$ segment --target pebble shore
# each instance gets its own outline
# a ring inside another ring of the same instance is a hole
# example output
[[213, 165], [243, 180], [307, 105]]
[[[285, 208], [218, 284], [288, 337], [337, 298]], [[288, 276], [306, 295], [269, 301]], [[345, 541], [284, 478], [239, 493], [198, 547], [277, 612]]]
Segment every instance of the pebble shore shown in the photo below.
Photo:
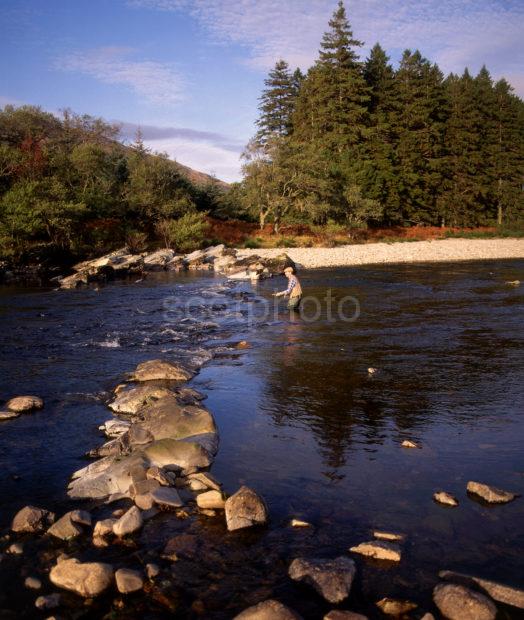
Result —
[[273, 258], [285, 252], [294, 261], [304, 268], [314, 268], [374, 264], [425, 262], [444, 262], [524, 258], [524, 239], [449, 239], [428, 241], [362, 244], [341, 246], [333, 248], [279, 248], [250, 250], [246, 249], [238, 250], [238, 257], [241, 258], [255, 253], [262, 258]]

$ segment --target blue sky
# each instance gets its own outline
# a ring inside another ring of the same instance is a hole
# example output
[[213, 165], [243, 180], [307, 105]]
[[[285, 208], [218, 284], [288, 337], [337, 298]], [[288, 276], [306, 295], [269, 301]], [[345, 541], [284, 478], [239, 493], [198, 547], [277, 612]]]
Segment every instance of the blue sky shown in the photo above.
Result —
[[[0, 105], [31, 103], [54, 112], [66, 108], [123, 123], [123, 135], [132, 136], [139, 125], [150, 148], [168, 153], [180, 162], [228, 181], [240, 179], [239, 153], [254, 131], [258, 99], [267, 72], [279, 57], [305, 70], [316, 58], [320, 39], [337, 0], [0, 0]], [[395, 63], [405, 48], [418, 49], [445, 72], [461, 72], [467, 66], [475, 74], [485, 62], [495, 79], [505, 76], [522, 98], [524, 91], [524, 0], [351, 0], [345, 4], [356, 38], [364, 41], [363, 58], [374, 43], [379, 41]]]

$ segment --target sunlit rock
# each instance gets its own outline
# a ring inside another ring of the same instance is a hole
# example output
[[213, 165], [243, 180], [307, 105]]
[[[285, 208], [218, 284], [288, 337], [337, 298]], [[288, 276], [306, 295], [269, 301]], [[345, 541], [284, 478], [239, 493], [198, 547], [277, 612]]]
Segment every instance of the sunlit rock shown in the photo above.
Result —
[[142, 382], [142, 381], [161, 380], [187, 381], [193, 377], [194, 373], [180, 364], [158, 359], [156, 360], [149, 360], [138, 365], [131, 377], [132, 380]]
[[470, 481], [467, 485], [467, 491], [482, 498], [485, 501], [489, 503], [506, 503], [515, 499], [518, 495], [514, 493], [506, 491], [478, 482]]
[[289, 608], [278, 601], [271, 599], [269, 599], [247, 609], [235, 616], [234, 620], [301, 620], [301, 616]]
[[117, 413], [133, 415], [137, 413], [140, 408], [154, 403], [160, 399], [165, 397], [174, 395], [174, 392], [164, 387], [145, 384], [147, 385], [141, 385], [120, 391], [114, 400], [109, 404], [109, 408]]
[[142, 527], [143, 521], [142, 513], [137, 506], [132, 506], [128, 511], [113, 524], [113, 533], [120, 538], [134, 533]]
[[417, 604], [410, 601], [393, 599], [389, 598], [384, 598], [376, 603], [377, 607], [386, 615], [397, 617], [397, 618], [402, 616], [417, 608], [418, 606]]
[[51, 582], [55, 585], [64, 589], [69, 590], [85, 598], [90, 598], [98, 596], [110, 586], [113, 581], [113, 568], [108, 564], [97, 562], [80, 563], [78, 559], [73, 558], [62, 561], [51, 569], [49, 577]]
[[268, 519], [268, 511], [264, 501], [255, 491], [243, 485], [237, 492], [226, 500], [225, 505], [225, 512], [227, 527], [230, 531], [258, 525], [262, 525], [266, 523]]
[[433, 591], [433, 599], [435, 604], [444, 617], [450, 620], [494, 620], [497, 614], [497, 609], [491, 600], [484, 595], [460, 585], [450, 584], [438, 584]]
[[499, 602], [522, 609], [524, 609], [524, 589], [521, 589], [505, 585], [478, 577], [451, 571], [439, 571], [439, 577], [446, 580], [458, 583], [467, 587], [471, 586], [475, 587], [479, 587], [493, 599]]
[[459, 503], [457, 499], [451, 494], [444, 491], [434, 493], [433, 498], [436, 502], [446, 505], [456, 507]]
[[344, 600], [348, 596], [356, 573], [356, 569], [354, 561], [344, 556], [332, 560], [326, 559], [310, 559], [296, 558], [291, 564], [288, 572], [290, 577], [296, 581], [302, 581], [311, 585], [328, 601], [332, 603], [338, 603]]
[[11, 529], [15, 532], [27, 532], [31, 533], [43, 531], [55, 521], [55, 514], [47, 510], [31, 506], [26, 506], [19, 511], [15, 516], [12, 522]]
[[19, 413], [25, 412], [33, 410], [42, 409], [44, 405], [43, 399], [35, 396], [19, 396], [9, 400], [6, 405], [9, 410]]
[[396, 543], [376, 540], [373, 541], [361, 543], [357, 546], [351, 547], [350, 551], [369, 557], [380, 560], [392, 561], [397, 562], [401, 560], [401, 552], [400, 548]]
[[135, 592], [143, 588], [144, 582], [142, 575], [137, 571], [126, 568], [120, 568], [115, 573], [115, 579], [118, 591], [123, 594]]

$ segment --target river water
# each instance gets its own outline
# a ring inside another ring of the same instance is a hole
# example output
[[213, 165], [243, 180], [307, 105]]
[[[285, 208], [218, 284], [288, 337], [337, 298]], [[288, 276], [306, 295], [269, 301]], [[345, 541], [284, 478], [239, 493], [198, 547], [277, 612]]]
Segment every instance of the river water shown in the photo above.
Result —
[[[286, 568], [296, 555], [331, 557], [348, 554], [348, 547], [370, 539], [373, 528], [405, 533], [402, 561], [395, 567], [356, 558], [359, 573], [350, 598], [343, 606], [381, 618], [372, 603], [384, 596], [408, 598], [429, 611], [439, 569], [459, 570], [517, 586], [524, 584], [524, 499], [501, 506], [485, 506], [466, 495], [467, 480], [476, 480], [524, 494], [524, 294], [504, 282], [524, 278], [524, 260], [446, 264], [377, 266], [305, 271], [300, 276], [308, 297], [301, 316], [273, 307], [271, 293], [285, 286], [283, 279], [267, 280], [254, 286], [207, 275], [160, 275], [76, 291], [0, 288], [0, 399], [27, 393], [44, 397], [45, 410], [0, 423], [0, 527], [7, 527], [15, 511], [29, 503], [64, 512], [70, 506], [64, 493], [71, 473], [85, 464], [83, 454], [103, 441], [96, 426], [110, 417], [104, 404], [114, 386], [141, 361], [160, 357], [180, 359], [203, 367], [191, 384], [209, 396], [205, 404], [215, 415], [222, 439], [213, 471], [231, 494], [244, 482], [262, 494], [270, 507], [271, 524], [255, 533], [227, 534], [219, 518], [199, 525], [199, 535], [207, 536], [211, 551], [198, 572], [176, 576], [185, 593], [179, 605], [181, 617], [230, 618], [246, 606], [272, 596], [290, 604], [306, 618], [320, 618], [331, 608], [309, 589], [286, 579]], [[168, 514], [141, 534], [147, 544], [161, 543], [171, 528]], [[443, 489], [455, 495], [461, 504], [455, 509], [433, 503], [433, 492]], [[298, 531], [287, 526], [293, 516], [309, 521], [314, 527]], [[143, 603], [141, 617], [164, 618], [161, 609]], [[31, 617], [32, 599], [14, 605], [23, 617]], [[508, 607], [500, 610], [502, 618], [522, 618], [522, 613]], [[419, 451], [400, 448], [403, 438], [420, 442]], [[235, 347], [243, 339], [250, 344], [245, 350]], [[0, 609], [10, 606], [2, 597]]]

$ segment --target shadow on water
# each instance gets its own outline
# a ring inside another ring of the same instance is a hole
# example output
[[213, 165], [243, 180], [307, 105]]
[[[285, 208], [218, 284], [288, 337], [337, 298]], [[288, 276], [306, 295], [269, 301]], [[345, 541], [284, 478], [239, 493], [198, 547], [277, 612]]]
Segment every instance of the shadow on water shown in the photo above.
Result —
[[[518, 586], [523, 581], [524, 505], [522, 498], [504, 506], [485, 506], [466, 495], [467, 480], [478, 480], [524, 493], [524, 423], [522, 289], [505, 286], [504, 281], [523, 279], [524, 261], [451, 264], [377, 266], [304, 272], [301, 279], [308, 295], [319, 301], [323, 310], [316, 321], [308, 321], [309, 306], [302, 315], [291, 315], [284, 309], [266, 314], [268, 300], [281, 283], [270, 279], [257, 285], [228, 283], [205, 276], [159, 276], [137, 284], [120, 283], [80, 292], [0, 290], [0, 368], [2, 399], [21, 393], [37, 393], [47, 401], [44, 411], [0, 424], [1, 522], [5, 527], [16, 510], [28, 502], [63, 511], [68, 504], [64, 492], [70, 473], [84, 464], [81, 455], [102, 441], [96, 426], [108, 417], [104, 402], [110, 391], [140, 360], [166, 356], [196, 361], [211, 359], [192, 383], [208, 394], [207, 404], [217, 418], [222, 442], [213, 471], [231, 493], [243, 482], [257, 489], [269, 502], [272, 520], [268, 529], [239, 535], [228, 534], [220, 519], [198, 520], [185, 533], [199, 537], [198, 563], [186, 561], [173, 565], [173, 574], [186, 592], [177, 604], [182, 617], [229, 618], [246, 606], [273, 595], [294, 607], [306, 618], [318, 618], [330, 608], [308, 589], [291, 583], [285, 574], [290, 560], [301, 554], [328, 557], [346, 554], [350, 546], [371, 538], [372, 528], [393, 529], [408, 535], [398, 567], [357, 560], [359, 575], [348, 606], [378, 617], [372, 603], [384, 596], [411, 598], [431, 610], [431, 592], [440, 569], [460, 570]], [[329, 288], [336, 304], [350, 294], [360, 303], [360, 316], [354, 323], [330, 319], [322, 301]], [[140, 541], [158, 550], [180, 525], [167, 514], [147, 525]], [[459, 508], [449, 509], [433, 503], [432, 494], [441, 488], [459, 497]], [[287, 526], [293, 516], [312, 522], [313, 528], [298, 532]], [[402, 450], [400, 444], [406, 437], [420, 442], [421, 450]], [[164, 617], [160, 611], [144, 606], [144, 617]], [[500, 612], [505, 619], [523, 617], [509, 607]], [[233, 345], [244, 338], [251, 348], [239, 351]]]

